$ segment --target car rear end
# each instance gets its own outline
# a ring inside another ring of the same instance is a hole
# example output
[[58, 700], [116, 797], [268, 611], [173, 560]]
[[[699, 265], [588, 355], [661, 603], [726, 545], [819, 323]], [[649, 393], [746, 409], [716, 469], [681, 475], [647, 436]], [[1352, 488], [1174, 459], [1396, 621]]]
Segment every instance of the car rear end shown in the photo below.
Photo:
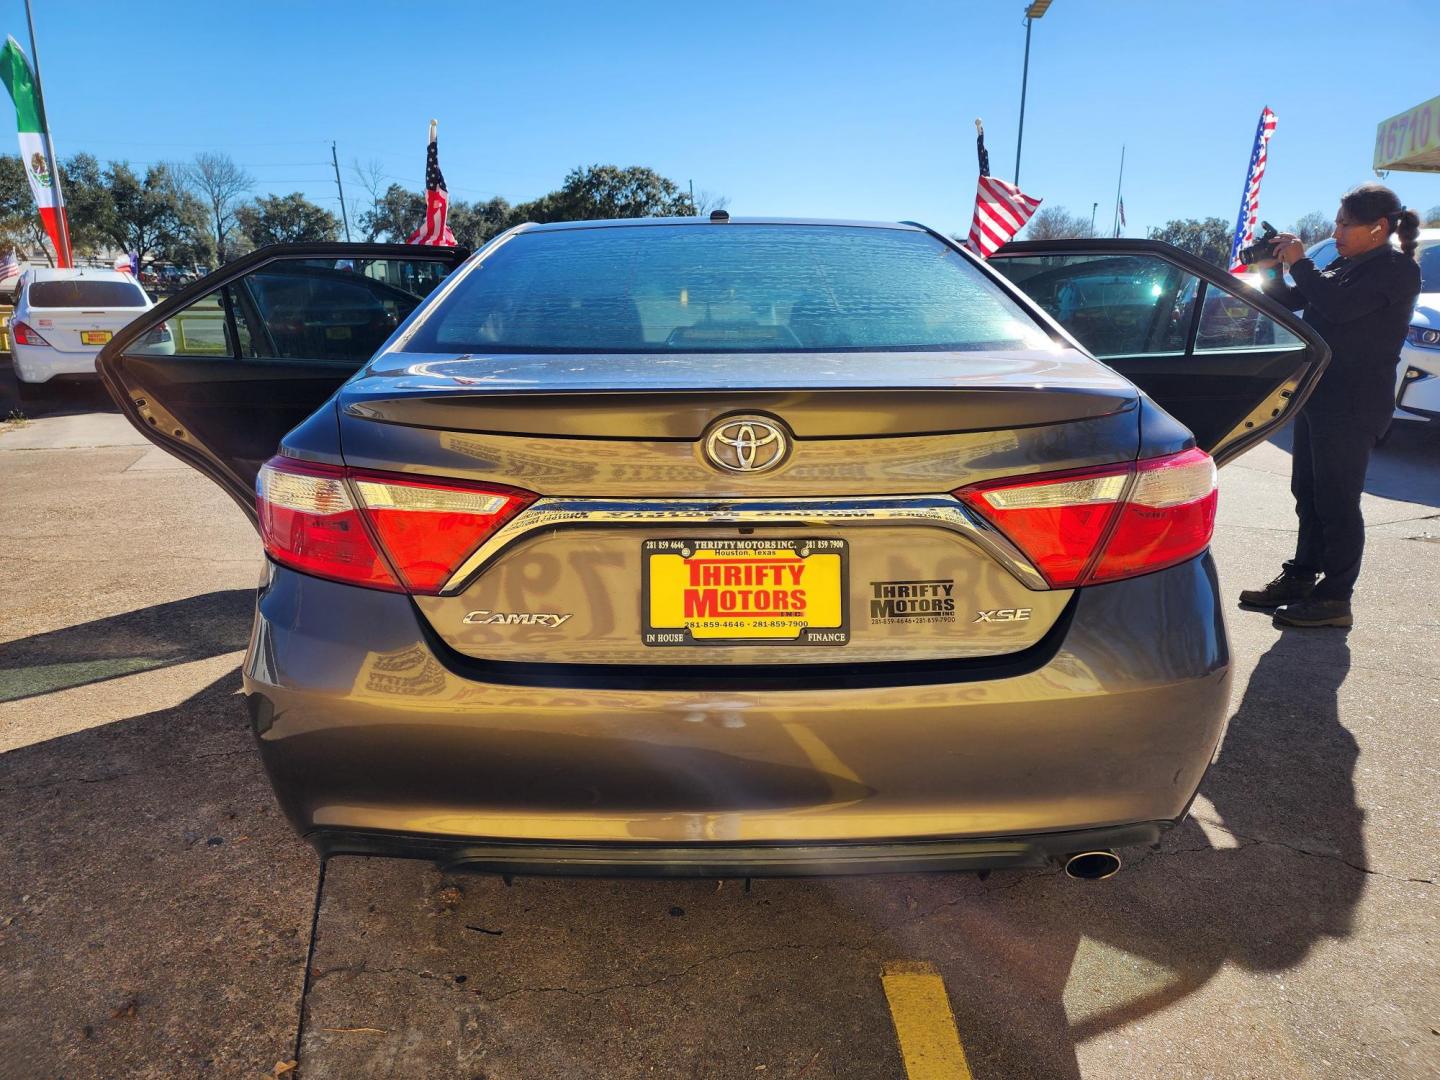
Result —
[[[116, 333], [153, 306], [147, 294], [131, 276], [109, 270], [53, 269], [29, 271], [21, 287], [10, 329], [16, 375], [22, 384], [42, 384], [58, 376], [94, 377], [96, 356]], [[163, 349], [168, 339], [168, 329], [154, 331], [154, 341], [146, 344]]]
[[269, 559], [245, 675], [245, 691], [266, 765], [290, 818], [321, 850], [417, 855], [489, 869], [568, 872], [759, 873], [1041, 864], [1082, 851], [1150, 841], [1184, 813], [1220, 738], [1229, 691], [1228, 649], [1208, 545], [1215, 509], [1214, 465], [1186, 433], [1118, 376], [1079, 352], [1003, 283], [921, 229], [757, 222], [542, 229], [510, 235], [452, 278], [333, 402], [294, 432], [259, 477], [259, 517]]

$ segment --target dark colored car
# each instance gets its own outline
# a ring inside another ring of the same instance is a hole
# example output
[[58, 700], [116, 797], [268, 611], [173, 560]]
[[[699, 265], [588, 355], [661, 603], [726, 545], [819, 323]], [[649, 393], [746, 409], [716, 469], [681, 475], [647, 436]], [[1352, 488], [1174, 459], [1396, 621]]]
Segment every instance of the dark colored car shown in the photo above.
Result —
[[[208, 277], [120, 333], [97, 363], [119, 406], [142, 432], [225, 488], [262, 533], [268, 557], [243, 681], [259, 750], [287, 814], [319, 851], [424, 856], [451, 865], [504, 871], [766, 874], [1067, 864], [1080, 877], [1113, 873], [1116, 847], [1152, 842], [1185, 814], [1222, 735], [1231, 660], [1209, 544], [1216, 502], [1215, 468], [1271, 433], [1306, 396], [1329, 354], [1294, 316], [1222, 272], [1155, 241], [1097, 240], [1011, 244], [987, 265], [924, 227], [833, 222], [683, 219], [520, 226], [473, 255], [447, 249], [335, 244], [265, 248]], [[183, 329], [189, 317], [212, 329], [168, 356], [147, 350], [143, 335], [162, 320]]]

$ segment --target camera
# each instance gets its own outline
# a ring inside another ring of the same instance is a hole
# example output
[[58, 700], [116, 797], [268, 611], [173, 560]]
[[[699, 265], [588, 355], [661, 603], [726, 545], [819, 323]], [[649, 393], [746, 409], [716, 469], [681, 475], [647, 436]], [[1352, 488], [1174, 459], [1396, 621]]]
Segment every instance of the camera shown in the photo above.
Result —
[[1247, 266], [1252, 265], [1260, 260], [1274, 258], [1271, 242], [1278, 237], [1278, 231], [1267, 221], [1261, 221], [1263, 232], [1260, 238], [1250, 245], [1240, 249], [1237, 256], [1240, 263]]

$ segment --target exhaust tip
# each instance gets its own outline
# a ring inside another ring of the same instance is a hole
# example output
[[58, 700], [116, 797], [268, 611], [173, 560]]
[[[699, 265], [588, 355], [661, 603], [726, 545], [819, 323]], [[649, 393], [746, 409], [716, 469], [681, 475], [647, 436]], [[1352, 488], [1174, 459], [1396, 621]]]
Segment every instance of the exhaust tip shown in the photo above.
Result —
[[1072, 854], [1065, 859], [1064, 870], [1067, 876], [1074, 879], [1092, 881], [1108, 879], [1118, 873], [1122, 865], [1121, 860], [1114, 852], [1106, 850], [1099, 850]]

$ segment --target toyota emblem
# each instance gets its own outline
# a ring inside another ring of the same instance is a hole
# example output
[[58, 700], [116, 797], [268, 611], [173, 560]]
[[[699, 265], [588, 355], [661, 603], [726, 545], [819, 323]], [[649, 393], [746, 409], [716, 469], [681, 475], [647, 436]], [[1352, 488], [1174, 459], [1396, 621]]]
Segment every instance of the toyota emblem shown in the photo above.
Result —
[[754, 416], [739, 416], [722, 419], [713, 425], [704, 439], [704, 450], [707, 460], [718, 469], [727, 472], [753, 474], [770, 470], [783, 462], [790, 448], [790, 438], [777, 422]]

